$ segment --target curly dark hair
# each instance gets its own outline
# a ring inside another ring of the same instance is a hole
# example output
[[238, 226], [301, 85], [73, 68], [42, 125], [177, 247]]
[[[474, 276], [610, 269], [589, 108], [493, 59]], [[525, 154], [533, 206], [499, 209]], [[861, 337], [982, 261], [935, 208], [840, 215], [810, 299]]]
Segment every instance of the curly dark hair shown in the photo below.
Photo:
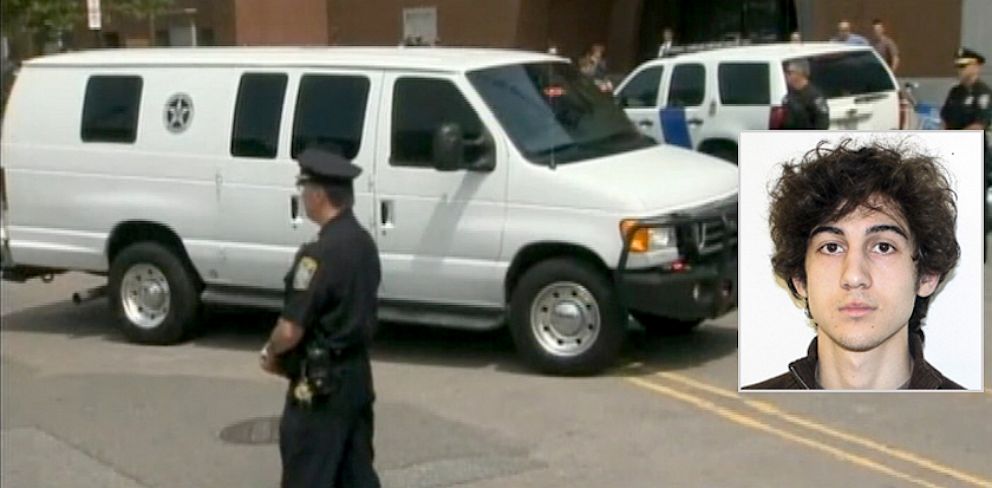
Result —
[[[771, 260], [775, 274], [785, 281], [795, 297], [801, 299], [792, 282], [792, 277], [806, 282], [805, 256], [812, 229], [824, 223], [838, 220], [861, 207], [879, 211], [883, 205], [900, 213], [905, 219], [916, 245], [914, 252], [917, 276], [924, 274], [938, 275], [941, 282], [957, 263], [961, 252], [955, 233], [957, 212], [956, 194], [951, 187], [947, 173], [936, 158], [903, 145], [872, 142], [857, 148], [850, 139], [844, 139], [834, 148], [823, 141], [805, 154], [801, 161], [783, 163], [781, 176], [770, 190], [771, 203], [769, 221], [774, 250]], [[923, 336], [921, 328], [927, 312], [930, 297], [917, 297], [909, 324], [909, 330]]]

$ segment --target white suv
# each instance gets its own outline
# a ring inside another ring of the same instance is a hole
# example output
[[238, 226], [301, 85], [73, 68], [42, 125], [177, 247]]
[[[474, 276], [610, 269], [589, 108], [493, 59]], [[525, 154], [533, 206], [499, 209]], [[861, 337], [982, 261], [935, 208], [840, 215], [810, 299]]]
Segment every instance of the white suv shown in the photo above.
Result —
[[779, 128], [783, 120], [784, 110], [781, 103], [788, 90], [783, 65], [798, 58], [810, 61], [811, 81], [828, 99], [831, 129], [848, 130], [883, 130], [898, 129], [900, 125], [900, 102], [895, 76], [872, 48], [831, 43], [807, 43], [732, 47], [657, 59], [643, 64], [630, 74], [618, 87], [616, 94], [617, 101], [643, 133], [659, 141], [690, 148], [736, 162], [738, 141], [741, 131]]

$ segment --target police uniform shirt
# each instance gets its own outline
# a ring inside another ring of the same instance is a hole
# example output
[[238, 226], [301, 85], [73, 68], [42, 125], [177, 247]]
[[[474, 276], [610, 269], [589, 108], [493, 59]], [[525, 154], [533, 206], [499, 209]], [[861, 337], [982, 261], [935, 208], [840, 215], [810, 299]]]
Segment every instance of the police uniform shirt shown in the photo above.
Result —
[[[295, 381], [300, 373], [298, 361], [304, 356], [305, 344], [316, 336], [338, 357], [340, 380], [339, 394], [333, 398], [329, 408], [361, 407], [373, 401], [375, 397], [370, 363], [367, 352], [376, 324], [377, 292], [381, 276], [380, 264], [376, 247], [370, 235], [360, 225], [349, 208], [321, 228], [318, 240], [301, 246], [285, 279], [286, 295], [282, 318], [296, 323], [305, 329], [304, 340], [281, 359], [290, 378]], [[319, 328], [319, 334], [314, 333], [314, 328]]]
[[984, 128], [988, 128], [992, 119], [992, 90], [982, 80], [978, 80], [969, 87], [959, 84], [951, 89], [941, 111], [941, 117], [945, 122], [947, 129], [962, 129], [974, 123], [978, 123]]
[[785, 119], [783, 125], [783, 129], [829, 129], [829, 110], [826, 100], [818, 89], [810, 83], [800, 90], [790, 90], [783, 100], [782, 105], [785, 109]]

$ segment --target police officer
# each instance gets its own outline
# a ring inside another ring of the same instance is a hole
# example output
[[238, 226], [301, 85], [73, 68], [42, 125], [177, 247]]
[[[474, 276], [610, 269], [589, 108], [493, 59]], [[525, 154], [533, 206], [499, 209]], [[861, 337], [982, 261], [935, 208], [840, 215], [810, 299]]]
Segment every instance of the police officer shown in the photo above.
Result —
[[786, 70], [786, 77], [789, 89], [782, 102], [782, 106], [786, 109], [782, 129], [829, 129], [829, 110], [826, 100], [821, 93], [809, 80], [810, 68], [807, 60], [794, 60], [787, 63]]
[[368, 349], [376, 323], [377, 291], [381, 276], [378, 252], [371, 236], [361, 227], [352, 211], [354, 196], [351, 182], [362, 170], [337, 154], [318, 148], [309, 148], [299, 155], [301, 197], [307, 216], [321, 227], [317, 240], [300, 246], [285, 280], [286, 291], [284, 308], [268, 342], [260, 353], [263, 370], [287, 377], [290, 383], [280, 427], [280, 447], [283, 487], [379, 487], [380, 483], [373, 466], [373, 408], [374, 394]]
[[969, 48], [960, 48], [957, 53], [955, 61], [958, 71], [960, 83], [951, 89], [941, 110], [942, 126], [947, 129], [961, 129], [988, 130], [992, 116], [992, 89], [978, 78], [985, 60], [983, 56]]

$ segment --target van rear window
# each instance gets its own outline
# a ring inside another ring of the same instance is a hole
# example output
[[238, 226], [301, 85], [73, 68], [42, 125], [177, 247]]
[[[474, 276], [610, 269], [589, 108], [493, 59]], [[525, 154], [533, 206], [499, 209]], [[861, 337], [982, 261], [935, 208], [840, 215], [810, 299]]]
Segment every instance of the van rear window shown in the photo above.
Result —
[[287, 82], [287, 75], [279, 73], [254, 73], [243, 75], [240, 82], [234, 116], [234, 124], [230, 151], [233, 156], [257, 158], [275, 158], [277, 151], [281, 117]]
[[[828, 98], [851, 96], [895, 90], [895, 86], [889, 73], [880, 60], [872, 51], [857, 51], [836, 53], [811, 57], [807, 58], [810, 64], [810, 81]], [[787, 64], [789, 60], [783, 63], [783, 72]]]
[[135, 76], [109, 76], [100, 75], [90, 77], [87, 83], [82, 115], [81, 130], [81, 139], [86, 142], [134, 143], [136, 137], [142, 87], [142, 78]]

